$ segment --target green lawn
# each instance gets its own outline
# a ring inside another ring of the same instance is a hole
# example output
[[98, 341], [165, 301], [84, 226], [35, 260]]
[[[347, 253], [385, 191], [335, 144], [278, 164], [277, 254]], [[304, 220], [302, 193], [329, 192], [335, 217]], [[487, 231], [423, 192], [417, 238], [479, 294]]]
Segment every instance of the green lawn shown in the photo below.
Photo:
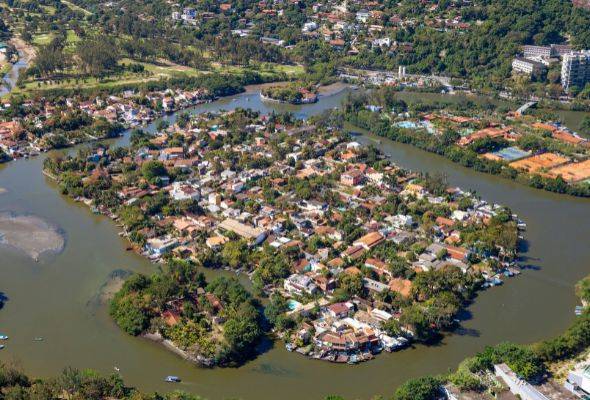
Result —
[[50, 14], [48, 15], [53, 15], [57, 12], [56, 11], [55, 7], [51, 6], [41, 5], [41, 7], [45, 13]]
[[9, 62], [5, 61], [0, 61], [0, 77], [2, 77], [7, 74], [11, 70], [12, 66]]
[[[106, 89], [129, 84], [134, 84], [168, 78], [187, 76], [193, 77], [204, 74], [219, 73], [224, 73], [236, 75], [242, 74], [246, 71], [256, 72], [266, 77], [271, 77], [281, 72], [291, 75], [298, 75], [303, 73], [303, 67], [282, 65], [267, 63], [248, 68], [236, 66], [228, 66], [214, 65], [212, 70], [198, 70], [193, 68], [167, 63], [158, 64], [154, 63], [141, 62], [127, 58], [123, 58], [118, 63], [127, 65], [133, 63], [142, 64], [147, 74], [127, 72], [100, 80], [96, 78], [75, 79], [71, 78], [49, 83], [45, 82], [30, 81], [26, 82], [24, 88], [14, 88], [13, 92], [25, 94], [41, 90], [58, 89]], [[36, 44], [51, 41], [50, 35], [40, 35], [34, 39]], [[68, 41], [74, 42], [80, 39], [72, 32], [68, 31]], [[71, 70], [71, 74], [76, 73]]]
[[53, 34], [51, 33], [41, 33], [43, 34], [38, 34], [33, 36], [33, 43], [37, 46], [43, 46], [48, 44], [53, 38]]
[[296, 76], [304, 74], [304, 69], [302, 66], [282, 65], [283, 64], [266, 63], [256, 64], [249, 67], [226, 65], [221, 65], [217, 63], [212, 63], [213, 67], [216, 72], [234, 74], [243, 74], [245, 71], [256, 72], [266, 77], [275, 75], [279, 73], [285, 73], [290, 76]]
[[31, 93], [40, 90], [45, 90], [61, 88], [64, 89], [76, 89], [74, 88], [87, 89], [93, 88], [100, 89], [105, 89], [130, 84], [134, 84], [157, 80], [163, 78], [184, 76], [195, 76], [209, 72], [203, 71], [199, 71], [188, 67], [159, 65], [134, 61], [130, 59], [121, 59], [120, 64], [138, 63], [144, 65], [145, 70], [151, 74], [147, 75], [127, 72], [100, 80], [96, 78], [88, 78], [76, 80], [75, 78], [71, 78], [49, 83], [44, 82], [30, 81], [26, 82], [24, 88], [14, 88], [13, 93]]
[[130, 63], [140, 64], [144, 66], [145, 70], [155, 75], [163, 77], [171, 77], [184, 75], [189, 76], [196, 76], [207, 72], [205, 71], [200, 71], [193, 68], [182, 66], [176, 65], [156, 64], [136, 61], [128, 58], [124, 58], [119, 61], [119, 64], [132, 64]]
[[[50, 32], [44, 33], [39, 33], [33, 36], [33, 40], [32, 41], [34, 45], [39, 46], [44, 46], [50, 43], [53, 38], [55, 37], [54, 33]], [[66, 38], [65, 51], [73, 51], [75, 48], [75, 44], [81, 40], [79, 36], [73, 31], [73, 30], [69, 29], [65, 32], [67, 33]]]
[[67, 5], [67, 6], [73, 10], [79, 11], [85, 14], [86, 15], [92, 15], [92, 12], [89, 11], [77, 5], [65, 0], [61, 0], [62, 3]]
[[74, 44], [80, 41], [81, 40], [80, 38], [73, 30], [69, 29], [65, 32], [67, 33], [66, 38], [66, 43], [69, 44]]

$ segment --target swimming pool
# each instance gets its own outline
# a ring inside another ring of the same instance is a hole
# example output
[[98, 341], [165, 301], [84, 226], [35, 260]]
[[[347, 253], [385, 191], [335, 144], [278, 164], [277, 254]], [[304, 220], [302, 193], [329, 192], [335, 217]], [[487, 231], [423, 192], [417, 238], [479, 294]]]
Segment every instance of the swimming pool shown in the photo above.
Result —
[[297, 309], [302, 306], [302, 304], [292, 299], [290, 299], [287, 301], [287, 305], [290, 311], [293, 311]]
[[401, 128], [408, 129], [414, 129], [418, 128], [417, 124], [411, 121], [400, 121], [402, 122], [397, 122], [395, 125]]

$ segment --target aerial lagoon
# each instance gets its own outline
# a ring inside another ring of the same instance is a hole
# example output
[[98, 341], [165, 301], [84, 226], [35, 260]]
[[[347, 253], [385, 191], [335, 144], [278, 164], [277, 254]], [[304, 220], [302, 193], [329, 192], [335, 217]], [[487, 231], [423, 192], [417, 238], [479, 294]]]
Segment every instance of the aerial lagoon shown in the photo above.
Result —
[[[566, 197], [532, 189], [498, 177], [478, 173], [431, 154], [364, 133], [357, 140], [374, 144], [401, 166], [416, 170], [445, 172], [451, 184], [475, 190], [486, 199], [510, 206], [528, 225], [523, 251], [524, 273], [501, 287], [481, 293], [462, 318], [462, 328], [433, 347], [418, 346], [413, 349], [381, 356], [369, 363], [354, 366], [315, 362], [288, 352], [281, 343], [265, 343], [256, 359], [240, 368], [230, 369], [199, 369], [152, 342], [128, 336], [120, 331], [108, 317], [106, 301], [120, 274], [117, 270], [152, 273], [157, 267], [136, 254], [126, 251], [127, 242], [118, 236], [119, 229], [110, 219], [92, 214], [85, 206], [63, 197], [55, 184], [40, 172], [44, 156], [0, 165], [0, 186], [8, 190], [0, 198], [0, 211], [24, 215], [34, 215], [62, 229], [68, 239], [62, 253], [35, 262], [24, 253], [0, 248], [0, 289], [9, 297], [0, 315], [0, 329], [11, 338], [1, 356], [3, 361], [14, 360], [34, 376], [49, 376], [69, 365], [80, 368], [92, 368], [104, 373], [114, 372], [115, 365], [128, 383], [147, 391], [179, 389], [199, 394], [209, 399], [238, 398], [263, 400], [276, 398], [276, 392], [284, 399], [320, 399], [329, 394], [344, 394], [349, 398], [367, 399], [378, 394], [390, 395], [396, 386], [407, 379], [429, 373], [445, 372], [467, 356], [487, 345], [506, 340], [529, 342], [555, 335], [573, 321], [576, 301], [572, 289], [575, 282], [590, 272], [590, 246], [579, 246], [581, 238], [590, 238], [590, 200]], [[211, 111], [238, 107], [251, 108], [267, 113], [289, 111], [301, 118], [337, 106], [349, 90], [323, 97], [316, 104], [304, 106], [263, 103], [256, 88], [245, 93], [196, 107], [193, 112]], [[176, 374], [184, 380], [180, 385], [172, 387], [163, 383], [163, 376]], [[128, 140], [127, 136], [114, 142], [123, 146]], [[170, 115], [165, 118], [173, 122], [175, 115]], [[210, 276], [221, 272], [205, 271]], [[44, 338], [43, 342], [33, 341], [40, 336]]]

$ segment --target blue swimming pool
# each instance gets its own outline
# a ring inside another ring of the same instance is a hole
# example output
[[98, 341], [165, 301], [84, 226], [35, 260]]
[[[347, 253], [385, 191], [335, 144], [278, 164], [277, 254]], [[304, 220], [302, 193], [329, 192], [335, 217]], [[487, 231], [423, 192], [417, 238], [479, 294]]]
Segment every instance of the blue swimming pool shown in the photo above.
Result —
[[292, 299], [290, 299], [287, 301], [287, 305], [290, 311], [292, 311], [300, 307], [301, 305], [302, 304]]

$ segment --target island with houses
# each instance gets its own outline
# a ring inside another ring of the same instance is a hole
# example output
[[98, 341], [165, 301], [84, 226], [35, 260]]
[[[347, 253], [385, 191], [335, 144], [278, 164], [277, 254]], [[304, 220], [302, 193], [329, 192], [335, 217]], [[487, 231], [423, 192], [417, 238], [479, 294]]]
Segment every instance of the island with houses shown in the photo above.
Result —
[[[380, 351], [395, 351], [413, 342], [432, 343], [460, 324], [456, 317], [480, 289], [503, 284], [504, 278], [519, 274], [518, 249], [525, 224], [506, 207], [488, 202], [467, 191], [448, 186], [444, 174], [429, 175], [400, 169], [373, 147], [361, 145], [337, 124], [318, 117], [304, 122], [287, 114], [262, 115], [249, 109], [193, 115], [181, 126], [177, 123], [153, 134], [133, 130], [128, 148], [99, 145], [80, 150], [76, 156], [52, 156], [45, 159], [44, 170], [58, 181], [61, 192], [114, 219], [135, 250], [163, 266], [154, 276], [133, 275], [111, 302], [111, 315], [125, 332], [156, 339], [186, 358], [206, 366], [237, 365], [255, 356], [255, 347], [265, 335], [282, 339], [287, 349], [315, 359], [351, 364], [372, 359]], [[203, 268], [232, 271], [236, 277], [221, 276], [208, 283], [201, 273]], [[252, 296], [239, 278], [248, 278]]]

